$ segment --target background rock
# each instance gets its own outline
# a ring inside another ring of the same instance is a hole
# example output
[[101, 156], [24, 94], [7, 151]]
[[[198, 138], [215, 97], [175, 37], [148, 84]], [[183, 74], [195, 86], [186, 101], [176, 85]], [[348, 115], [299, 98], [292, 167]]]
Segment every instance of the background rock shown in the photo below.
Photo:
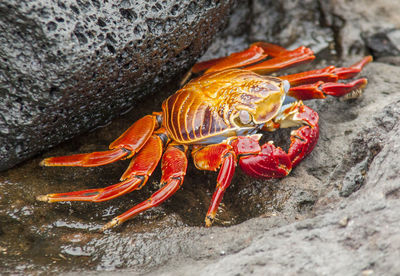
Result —
[[40, 152], [97, 126], [106, 124], [114, 117], [132, 108], [134, 101], [144, 95], [158, 91], [162, 85], [186, 71], [206, 49], [215, 33], [224, 26], [234, 1], [227, 0], [215, 2], [211, 1], [119, 1], [115, 3], [99, 1], [72, 1], [67, 3], [56, 1], [34, 0], [36, 1], [1, 1], [0, 8], [0, 170], [4, 170]]
[[[279, 180], [256, 180], [237, 172], [218, 212], [218, 220], [212, 228], [204, 228], [203, 221], [215, 184], [216, 174], [197, 170], [190, 165], [183, 187], [167, 202], [139, 216], [117, 229], [101, 234], [96, 231], [108, 220], [146, 198], [157, 189], [160, 172], [156, 172], [147, 186], [141, 190], [111, 201], [97, 204], [81, 203], [47, 204], [35, 201], [34, 196], [44, 193], [106, 186], [116, 181], [127, 166], [125, 161], [99, 168], [42, 168], [38, 166], [41, 156], [19, 167], [0, 174], [0, 269], [14, 273], [57, 272], [107, 274], [194, 275], [268, 275], [273, 274], [320, 275], [396, 275], [400, 273], [398, 263], [400, 256], [400, 178], [399, 154], [400, 114], [400, 67], [394, 52], [390, 51], [368, 66], [360, 75], [368, 78], [369, 84], [360, 98], [348, 101], [329, 98], [323, 101], [311, 101], [306, 103], [320, 113], [320, 139], [314, 151], [286, 178]], [[365, 0], [354, 2], [338, 1], [251, 1], [240, 5], [232, 16], [228, 27], [215, 41], [203, 59], [213, 57], [246, 47], [255, 38], [280, 43], [287, 47], [295, 47], [299, 44], [311, 45], [320, 54], [315, 62], [300, 69], [322, 67], [328, 64], [350, 65], [368, 53], [371, 45], [366, 39], [377, 33], [400, 29], [397, 3]], [[142, 100], [135, 110], [103, 128], [58, 147], [45, 154], [47, 156], [103, 149], [135, 120], [154, 110], [169, 93], [173, 93], [173, 87], [165, 86], [159, 98]], [[272, 138], [278, 144], [287, 141], [289, 132], [279, 131]]]

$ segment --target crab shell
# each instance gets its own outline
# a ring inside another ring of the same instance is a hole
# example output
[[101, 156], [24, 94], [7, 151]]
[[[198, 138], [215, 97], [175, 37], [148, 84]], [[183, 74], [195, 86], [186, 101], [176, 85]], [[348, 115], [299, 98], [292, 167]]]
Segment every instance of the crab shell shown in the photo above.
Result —
[[[162, 175], [160, 181], [161, 187], [147, 199], [109, 221], [102, 229], [102, 231], [116, 226], [150, 208], [157, 206], [176, 192], [182, 185], [187, 168], [188, 161], [187, 154], [190, 149], [193, 162], [199, 170], [219, 171], [216, 186], [205, 219], [206, 226], [211, 226], [215, 218], [224, 193], [230, 185], [237, 165], [248, 175], [260, 178], [280, 178], [285, 176], [311, 152], [317, 143], [319, 135], [318, 114], [310, 108], [303, 104], [301, 100], [316, 99], [323, 99], [328, 95], [339, 97], [352, 94], [367, 85], [367, 79], [362, 78], [349, 82], [337, 82], [340, 80], [352, 78], [360, 72], [365, 65], [372, 61], [371, 55], [349, 67], [330, 67], [276, 77], [262, 76], [255, 73], [267, 74], [315, 59], [312, 50], [303, 46], [293, 50], [288, 50], [277, 45], [263, 42], [256, 42], [248, 49], [223, 58], [205, 61], [195, 65], [188, 73], [200, 73], [205, 71], [204, 75], [191, 81], [162, 104], [163, 112], [154, 112], [139, 119], [119, 137], [109, 145], [109, 150], [104, 151], [45, 158], [40, 164], [47, 166], [77, 166], [90, 167], [108, 164], [122, 159], [131, 158], [131, 162], [118, 183], [106, 187], [71, 192], [40, 195], [36, 199], [47, 202], [68, 201], [86, 201], [99, 202], [111, 199], [141, 188], [147, 181], [161, 160]], [[253, 134], [259, 130], [270, 131], [294, 126], [300, 127], [290, 132], [290, 145], [287, 152], [270, 142], [260, 144], [261, 134]]]
[[262, 76], [250, 71], [232, 69], [224, 71], [206, 74], [189, 82], [181, 89], [164, 101], [162, 105], [163, 113], [163, 125], [167, 130], [173, 140], [181, 144], [202, 144], [217, 143], [231, 136], [245, 135], [253, 133], [277, 115], [282, 106], [286, 94], [290, 87], [289, 83], [278, 78], [267, 76]]

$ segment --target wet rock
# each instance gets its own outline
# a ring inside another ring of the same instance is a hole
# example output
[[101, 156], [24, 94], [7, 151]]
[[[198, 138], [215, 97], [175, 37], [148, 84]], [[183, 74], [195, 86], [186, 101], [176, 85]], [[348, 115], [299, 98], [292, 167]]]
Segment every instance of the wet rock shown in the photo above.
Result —
[[[103, 274], [194, 275], [259, 275], [282, 274], [307, 275], [376, 275], [399, 274], [400, 242], [399, 230], [400, 212], [400, 167], [397, 161], [400, 151], [400, 67], [389, 58], [369, 64], [360, 75], [369, 79], [369, 84], [360, 98], [349, 100], [328, 98], [324, 100], [306, 102], [320, 114], [320, 138], [314, 151], [285, 178], [277, 180], [256, 180], [237, 172], [231, 185], [226, 192], [214, 226], [210, 228], [204, 228], [204, 217], [215, 185], [216, 173], [198, 171], [190, 164], [183, 187], [165, 203], [142, 214], [118, 228], [102, 234], [98, 231], [108, 220], [147, 198], [157, 187], [161, 171], [156, 171], [147, 185], [140, 190], [107, 202], [96, 204], [74, 202], [50, 204], [35, 201], [34, 196], [44, 193], [102, 187], [115, 183], [128, 165], [126, 161], [98, 168], [42, 168], [38, 166], [41, 156], [0, 175], [0, 270], [16, 273], [53, 272], [93, 271], [97, 274]], [[291, 7], [300, 14], [313, 13], [310, 17], [322, 19], [314, 24], [316, 30], [332, 29], [321, 43], [319, 59], [306, 68], [318, 68], [331, 64], [350, 65], [369, 52], [362, 35], [365, 30], [389, 29], [389, 25], [396, 25], [398, 18], [396, 4], [391, 1], [324, 1], [299, 3], [291, 1], [282, 1], [282, 7]], [[164, 87], [159, 98], [142, 100], [133, 111], [105, 127], [55, 148], [44, 155], [49, 156], [103, 149], [135, 120], [155, 109], [168, 94], [173, 92], [173, 87]], [[248, 7], [243, 1], [231, 18], [235, 20], [219, 37], [206, 55], [211, 58], [236, 47], [247, 47], [252, 28], [268, 32], [275, 26], [255, 26], [253, 12], [262, 17], [281, 11], [264, 6], [263, 1], [255, 1]], [[288, 140], [289, 132], [277, 131], [272, 138], [278, 145]], [[290, 25], [304, 26], [310, 23], [296, 17]], [[261, 32], [257, 30], [258, 38], [264, 40]], [[295, 41], [284, 46], [296, 47]], [[312, 32], [313, 24], [306, 30]]]
[[97, 1], [73, 1], [69, 3], [36, 0], [34, 1], [1, 1], [0, 8], [0, 170], [4, 170], [41, 151], [97, 126], [106, 124], [112, 118], [132, 108], [135, 99], [159, 90], [160, 86], [180, 74], [184, 73], [205, 50], [216, 32], [223, 26], [232, 7], [233, 1], [164, 1], [160, 2], [124, 1], [116, 3]]

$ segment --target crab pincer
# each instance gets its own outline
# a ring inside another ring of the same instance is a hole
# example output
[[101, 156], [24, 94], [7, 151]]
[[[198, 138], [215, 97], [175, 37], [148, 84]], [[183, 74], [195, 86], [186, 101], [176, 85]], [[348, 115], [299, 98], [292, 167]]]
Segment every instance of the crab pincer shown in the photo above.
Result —
[[[66, 201], [85, 201], [98, 202], [112, 199], [143, 187], [151, 176], [160, 160], [162, 173], [161, 188], [145, 201], [140, 203], [113, 219], [101, 229], [105, 230], [117, 226], [150, 208], [157, 206], [173, 195], [183, 184], [188, 162], [187, 155], [190, 150], [195, 165], [199, 170], [219, 171], [216, 188], [211, 199], [205, 219], [206, 226], [211, 226], [217, 215], [218, 208], [231, 182], [237, 165], [248, 175], [259, 178], [281, 178], [287, 175], [314, 149], [320, 135], [318, 123], [319, 119], [318, 113], [307, 106], [302, 102], [311, 99], [323, 99], [329, 96], [340, 97], [357, 97], [367, 84], [367, 79], [363, 78], [347, 81], [360, 73], [365, 65], [372, 61], [372, 57], [368, 56], [348, 67], [329, 66], [324, 68], [288, 75], [283, 74], [273, 77], [265, 75], [314, 60], [315, 56], [312, 50], [303, 46], [293, 50], [288, 50], [280, 46], [264, 42], [255, 42], [248, 49], [227, 56], [199, 63], [195, 65], [182, 83], [183, 87], [164, 101], [162, 105], [162, 111], [145, 116], [137, 121], [104, 151], [47, 158], [40, 163], [44, 166], [77, 166], [88, 167], [105, 165], [123, 159], [132, 158], [129, 166], [118, 183], [105, 187], [72, 192], [56, 193], [38, 196], [38, 200], [49, 202]], [[292, 128], [289, 150], [285, 151], [271, 141], [260, 145], [260, 137], [280, 128]], [[185, 83], [192, 73], [201, 75]]]

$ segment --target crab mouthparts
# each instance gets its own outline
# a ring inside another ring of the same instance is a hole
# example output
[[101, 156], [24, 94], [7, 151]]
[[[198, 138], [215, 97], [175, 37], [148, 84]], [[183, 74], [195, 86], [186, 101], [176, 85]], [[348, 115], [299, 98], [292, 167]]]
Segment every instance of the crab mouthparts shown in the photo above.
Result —
[[286, 95], [290, 89], [290, 85], [289, 81], [285, 80], [283, 82], [283, 86], [285, 93]]

